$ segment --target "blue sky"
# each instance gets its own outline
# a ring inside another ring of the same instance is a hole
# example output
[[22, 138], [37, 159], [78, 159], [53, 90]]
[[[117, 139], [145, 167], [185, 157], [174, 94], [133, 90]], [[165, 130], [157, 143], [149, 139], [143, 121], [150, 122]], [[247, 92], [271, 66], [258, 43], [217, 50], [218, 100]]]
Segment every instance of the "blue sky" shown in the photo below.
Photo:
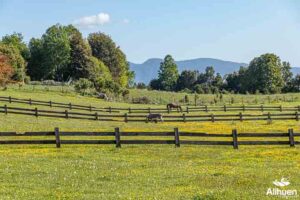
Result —
[[177, 60], [206, 57], [242, 62], [248, 62], [254, 57], [267, 52], [275, 53], [280, 56], [282, 60], [290, 61], [292, 65], [300, 67], [300, 0], [294, 0], [175, 0], [72, 0], [0, 0], [0, 36], [14, 32], [22, 32], [27, 42], [32, 37], [39, 37], [45, 32], [46, 28], [56, 23], [67, 24], [76, 24], [85, 35], [92, 32], [101, 31], [109, 34], [126, 53], [128, 60], [139, 63], [149, 58], [156, 57], [162, 58], [167, 54], [171, 54]]

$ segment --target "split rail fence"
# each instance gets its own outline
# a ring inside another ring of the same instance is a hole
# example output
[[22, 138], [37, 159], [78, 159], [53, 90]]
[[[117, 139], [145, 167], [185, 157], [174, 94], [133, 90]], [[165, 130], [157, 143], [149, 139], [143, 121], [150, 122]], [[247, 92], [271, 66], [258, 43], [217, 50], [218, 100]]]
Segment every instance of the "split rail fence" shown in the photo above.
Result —
[[[92, 113], [87, 113], [73, 112], [68, 110], [62, 111], [45, 110], [36, 108], [33, 109], [5, 106], [0, 106], [0, 113], [9, 114], [25, 115], [39, 117], [65, 118], [66, 119], [77, 119], [88, 120], [120, 122], [149, 122], [148, 118], [148, 114], [141, 115], [134, 115], [126, 113], [122, 114], [99, 114], [98, 112]], [[163, 122], [207, 122], [230, 121], [259, 121], [266, 120], [270, 121], [275, 120], [294, 120], [299, 121], [299, 112], [289, 113], [273, 113], [249, 114], [245, 114], [241, 112], [237, 114], [215, 114], [195, 115], [191, 115], [183, 113], [176, 115], [167, 115], [163, 116]], [[152, 121], [156, 122], [159, 121], [155, 119]]]
[[[30, 105], [37, 105], [61, 108], [72, 110], [79, 110], [93, 112], [104, 112], [113, 113], [126, 112], [130, 114], [133, 113], [166, 113], [177, 112], [176, 109], [169, 110], [166, 108], [150, 108], [152, 107], [144, 108], [124, 108], [108, 107], [98, 108], [91, 105], [81, 105], [70, 103], [63, 103], [51, 101], [45, 101], [29, 99], [6, 97], [1, 96], [0, 101], [5, 102], [14, 103], [18, 103]], [[204, 112], [221, 111], [225, 112], [234, 111], [239, 111], [243, 112], [248, 111], [259, 111], [263, 112], [268, 111], [277, 111], [281, 112], [286, 111], [295, 111], [293, 112], [300, 111], [300, 106], [288, 107], [283, 107], [282, 105], [276, 106], [263, 106], [265, 105], [255, 106], [244, 105], [236, 106], [230, 106], [226, 105], [222, 106], [211, 106], [203, 105], [205, 106], [189, 107], [183, 107], [182, 112], [186, 113], [197, 112]]]
[[[222, 145], [233, 146], [234, 149], [238, 149], [239, 145], [288, 145], [293, 148], [296, 144], [300, 144], [300, 142], [295, 140], [295, 138], [299, 137], [300, 133], [294, 133], [293, 129], [289, 129], [286, 133], [238, 133], [236, 129], [232, 130], [232, 134], [211, 134], [195, 132], [181, 132], [178, 128], [174, 128], [174, 131], [166, 132], [121, 132], [119, 128], [115, 128], [115, 130], [111, 132], [68, 132], [60, 131], [59, 128], [55, 128], [54, 131], [44, 132], [26, 132], [22, 134], [18, 134], [15, 132], [0, 132], [0, 144], [56, 144], [56, 148], [60, 148], [62, 144], [114, 144], [118, 149], [124, 144], [173, 144], [179, 148], [181, 144], [185, 145]], [[92, 137], [112, 136], [114, 138], [109, 140], [105, 139], [79, 139], [69, 139], [72, 136], [86, 136], [83, 138]], [[134, 136], [144, 136], [155, 137], [155, 139], [148, 140], [142, 139], [126, 139]], [[44, 140], [36, 139], [32, 140], [31, 138], [38, 136], [52, 136], [55, 138]], [[244, 138], [257, 138], [270, 139], [268, 140], [247, 140], [239, 141]], [[189, 140], [192, 138], [200, 138], [200, 140]], [[17, 138], [25, 138], [32, 137], [29, 139], [14, 139]], [[276, 139], [281, 138], [281, 140], [270, 140], [275, 138]], [[210, 138], [218, 138], [216, 141]], [[13, 139], [2, 139], [5, 138], [9, 138], [13, 137]], [[170, 139], [164, 139], [166, 137], [170, 137]], [[160, 137], [164, 137], [161, 139], [156, 139]], [[220, 138], [228, 138], [222, 140]], [[204, 138], [209, 139], [209, 140], [202, 139]]]

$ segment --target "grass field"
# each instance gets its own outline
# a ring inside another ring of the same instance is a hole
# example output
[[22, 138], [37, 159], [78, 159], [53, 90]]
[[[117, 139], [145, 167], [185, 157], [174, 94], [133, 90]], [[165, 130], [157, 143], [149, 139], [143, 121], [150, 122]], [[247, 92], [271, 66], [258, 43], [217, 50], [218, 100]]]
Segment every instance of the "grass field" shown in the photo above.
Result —
[[[239, 150], [235, 150], [230, 146], [199, 146], [183, 145], [179, 148], [174, 148], [174, 145], [123, 145], [121, 149], [117, 149], [112, 145], [63, 145], [61, 149], [56, 149], [54, 145], [2, 145], [0, 149], [0, 170], [1, 176], [0, 199], [198, 199], [279, 199], [274, 197], [266, 196], [267, 189], [275, 187], [272, 183], [275, 179], [279, 180], [283, 177], [288, 178], [291, 183], [287, 188], [300, 190], [300, 160], [299, 147], [291, 148], [287, 146], [241, 146]], [[262, 121], [258, 122], [178, 123], [118, 123], [95, 121], [87, 121], [30, 117], [10, 114], [6, 115], [0, 114], [0, 131], [52, 131], [56, 126], [65, 131], [91, 131], [112, 130], [116, 127], [128, 131], [149, 131], [153, 130], [170, 131], [175, 127], [183, 131], [195, 131], [211, 133], [229, 133], [235, 128], [240, 132], [287, 132], [287, 128], [294, 128], [296, 132], [300, 132], [300, 123], [296, 121], [275, 121], [270, 124]], [[0, 92], [0, 96], [11, 96], [21, 98], [31, 98], [41, 100], [51, 100], [61, 102], [83, 104], [91, 104], [96, 106], [135, 107], [145, 107], [145, 105], [133, 105], [125, 103], [106, 102], [90, 97], [83, 97], [76, 94], [71, 90], [67, 92], [50, 87], [46, 92], [42, 87], [34, 90], [26, 88], [19, 89], [13, 88]], [[299, 105], [298, 94], [294, 94], [293, 101], [277, 102], [270, 102], [270, 104]], [[266, 98], [254, 95], [244, 95], [243, 98]], [[276, 95], [270, 97], [276, 100]], [[286, 95], [286, 100], [290, 96]]]

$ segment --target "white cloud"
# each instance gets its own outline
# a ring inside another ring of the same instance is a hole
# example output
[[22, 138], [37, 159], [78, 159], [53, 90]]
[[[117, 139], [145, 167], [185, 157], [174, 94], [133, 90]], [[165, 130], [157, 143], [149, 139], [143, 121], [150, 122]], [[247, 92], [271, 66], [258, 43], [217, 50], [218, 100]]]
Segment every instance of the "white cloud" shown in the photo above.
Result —
[[130, 20], [125, 18], [124, 20], [123, 18], [123, 23], [126, 24], [130, 23]]
[[103, 25], [110, 22], [110, 15], [106, 13], [99, 13], [98, 15], [86, 16], [76, 20], [72, 23], [76, 26], [83, 28], [95, 28], [95, 27]]

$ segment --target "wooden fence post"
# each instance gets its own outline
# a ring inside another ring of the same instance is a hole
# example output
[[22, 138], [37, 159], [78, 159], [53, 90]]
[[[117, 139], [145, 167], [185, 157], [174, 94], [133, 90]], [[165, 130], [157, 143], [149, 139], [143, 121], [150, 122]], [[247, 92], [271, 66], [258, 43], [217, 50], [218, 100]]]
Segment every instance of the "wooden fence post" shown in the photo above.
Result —
[[68, 112], [68, 110], [65, 110], [65, 116], [68, 120], [69, 117]]
[[110, 106], [109, 108], [109, 113], [113, 112], [112, 111], [112, 108]]
[[271, 120], [271, 114], [272, 113], [268, 112], [268, 120]]
[[215, 122], [214, 114], [211, 114], [211, 122]]
[[289, 138], [290, 147], [294, 147], [295, 146], [294, 135], [293, 129], [290, 129], [288, 130]]
[[116, 128], [115, 129], [115, 138], [116, 148], [120, 148], [121, 147], [120, 138], [120, 132], [118, 127]]
[[284, 111], [283, 110], [282, 105], [280, 105], [280, 112]]
[[72, 107], [72, 104], [70, 102], [69, 104], [69, 108], [71, 111]]
[[128, 113], [131, 113], [131, 108], [129, 107], [128, 109]]
[[187, 105], [186, 110], [186, 112], [189, 113], [189, 107]]
[[95, 120], [98, 120], [98, 114], [99, 113], [95, 112]]
[[183, 122], [186, 122], [186, 116], [184, 112], [182, 116], [183, 118]]
[[298, 112], [295, 112], [295, 117], [296, 121], [299, 121], [299, 117]]
[[92, 106], [90, 104], [89, 109], [91, 113], [92, 111]]
[[265, 106], [261, 105], [261, 112], [264, 112], [264, 107]]
[[227, 110], [226, 105], [224, 105], [224, 112], [228, 111]]
[[149, 115], [151, 112], [151, 108], [149, 106], [148, 111]]
[[9, 103], [12, 103], [12, 99], [10, 95], [9, 98]]
[[58, 148], [62, 147], [61, 146], [61, 144], [59, 132], [59, 128], [56, 127], [54, 132], [55, 132], [56, 146]]
[[205, 105], [205, 111], [208, 112], [208, 107], [209, 106]]
[[235, 129], [233, 130], [232, 131], [233, 144], [233, 148], [235, 149], [238, 149], [238, 141], [237, 130]]
[[38, 117], [38, 108], [36, 106], [35, 111], [35, 116]]
[[49, 107], [52, 107], [52, 101], [49, 101]]
[[178, 128], [174, 128], [175, 143], [175, 147], [180, 147], [180, 143], [179, 132]]
[[128, 114], [126, 112], [124, 115], [125, 120], [124, 118], [125, 123], [129, 122], [128, 121]]
[[244, 104], [243, 107], [243, 112], [245, 112], [246, 108]]
[[4, 106], [4, 112], [7, 116], [8, 112], [8, 109], [6, 103]]
[[170, 107], [167, 107], [167, 111], [169, 115], [170, 112]]
[[30, 97], [29, 101], [29, 105], [32, 105], [32, 99]]
[[243, 121], [243, 116], [241, 111], [239, 114], [240, 121]]

